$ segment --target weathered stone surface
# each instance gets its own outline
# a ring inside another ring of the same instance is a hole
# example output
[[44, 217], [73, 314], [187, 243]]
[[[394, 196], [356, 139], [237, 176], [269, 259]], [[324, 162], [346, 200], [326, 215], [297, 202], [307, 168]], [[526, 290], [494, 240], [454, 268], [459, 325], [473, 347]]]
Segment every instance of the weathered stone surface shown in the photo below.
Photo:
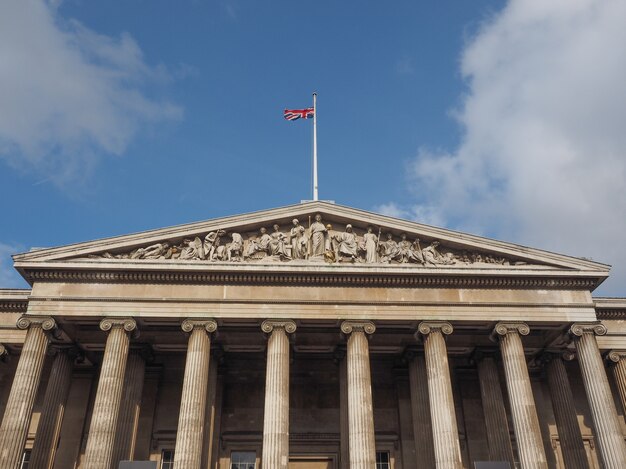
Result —
[[424, 350], [428, 383], [435, 460], [437, 468], [456, 469], [463, 469], [459, 439], [447, 352], [444, 336], [453, 333], [453, 328], [450, 323], [442, 321], [426, 321], [419, 324], [418, 331], [424, 338]]
[[373, 334], [376, 328], [374, 324], [368, 321], [360, 321], [356, 322], [346, 321], [341, 324], [341, 329], [343, 333], [348, 335], [347, 354], [347, 367], [348, 401], [350, 464], [350, 469], [372, 469], [376, 463], [376, 454], [372, 396], [371, 375], [368, 342], [366, 334]]
[[424, 357], [420, 355], [414, 358], [409, 364], [409, 372], [411, 399], [411, 404], [415, 449], [416, 459], [424, 469], [430, 469], [435, 468], [435, 458], [429, 396], [427, 371]]
[[292, 321], [285, 321], [265, 320], [261, 327], [264, 332], [269, 334], [267, 349], [267, 358], [265, 392], [262, 463], [263, 469], [287, 469], [289, 462], [289, 348], [289, 340], [287, 335], [296, 331], [296, 324]]
[[210, 351], [210, 333], [215, 332], [217, 328], [216, 322], [211, 319], [188, 319], [183, 322], [182, 327], [183, 331], [190, 333], [188, 344], [177, 433], [174, 458], [174, 469], [200, 469], [202, 460], [202, 452], [204, 437], [204, 422], [206, 410], [207, 390], [209, 373]]
[[32, 467], [38, 467], [44, 469], [48, 469], [53, 466], [62, 422], [71, 381], [74, 361], [78, 351], [74, 348], [63, 347], [54, 349], [55, 355], [44, 399], [43, 407], [31, 455], [30, 463]]
[[544, 355], [543, 360], [546, 364], [546, 373], [562, 452], [565, 464], [568, 469], [588, 469], [588, 462], [580, 429], [577, 418], [576, 409], [571, 388], [561, 354], [548, 353]]
[[100, 324], [100, 328], [108, 333], [104, 355], [102, 362], [98, 387], [93, 410], [85, 455], [85, 467], [92, 469], [111, 469], [113, 464], [115, 436], [123, 391], [124, 378], [130, 340], [129, 334], [136, 330], [136, 321], [131, 318], [104, 318]]
[[494, 333], [499, 339], [509, 398], [514, 429], [517, 441], [518, 452], [522, 469], [548, 469], [547, 460], [542, 440], [537, 411], [532, 391], [531, 384], [523, 346], [519, 335], [528, 335], [530, 330], [527, 324], [523, 323], [502, 323], [496, 325]]
[[626, 467], [626, 446], [617, 417], [617, 412], [595, 336], [606, 334], [606, 327], [600, 323], [575, 323], [570, 327], [570, 332], [574, 338], [578, 359], [584, 384], [588, 399], [595, 428], [598, 443], [604, 464], [607, 469], [616, 469]]
[[509, 435], [509, 427], [507, 419], [498, 370], [494, 355], [491, 351], [475, 353], [474, 357], [477, 364], [485, 424], [489, 449], [490, 460], [495, 461], [508, 461], [513, 467], [514, 461], [513, 452]]
[[16, 468], [20, 462], [26, 439], [31, 415], [41, 376], [42, 369], [49, 340], [47, 332], [56, 329], [56, 323], [52, 317], [41, 317], [23, 316], [17, 322], [17, 328], [27, 330], [26, 336], [2, 421], [0, 429], [0, 468]]

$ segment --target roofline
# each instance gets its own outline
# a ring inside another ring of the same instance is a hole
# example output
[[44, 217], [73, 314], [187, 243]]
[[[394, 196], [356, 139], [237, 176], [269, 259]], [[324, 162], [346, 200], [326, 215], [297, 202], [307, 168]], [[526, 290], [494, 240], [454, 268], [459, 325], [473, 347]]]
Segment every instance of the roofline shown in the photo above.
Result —
[[[488, 243], [491, 247], [505, 251], [510, 255], [521, 257], [541, 257], [540, 262], [550, 263], [571, 268], [584, 270], [588, 269], [608, 273], [610, 266], [606, 264], [498, 240], [416, 222], [323, 201], [312, 201], [292, 205], [201, 221], [104, 238], [12, 255], [14, 262], [22, 266], [27, 262], [41, 260], [56, 256], [60, 257], [65, 253], [80, 250], [86, 251], [77, 255], [89, 254], [90, 247], [94, 252], [108, 242], [124, 240], [139, 245], [144, 242], [150, 242], [150, 236], [156, 236], [160, 239], [168, 237], [182, 237], [182, 231], [204, 231], [207, 225], [216, 225], [240, 222], [242, 217], [257, 218], [272, 215], [276, 217], [289, 216], [295, 210], [308, 211], [325, 210], [338, 216], [352, 213], [354, 217], [373, 218], [373, 223], [393, 223], [401, 229], [426, 231], [425, 235], [434, 239], [441, 239], [453, 243], [483, 244]], [[17, 268], [23, 276], [23, 269]]]

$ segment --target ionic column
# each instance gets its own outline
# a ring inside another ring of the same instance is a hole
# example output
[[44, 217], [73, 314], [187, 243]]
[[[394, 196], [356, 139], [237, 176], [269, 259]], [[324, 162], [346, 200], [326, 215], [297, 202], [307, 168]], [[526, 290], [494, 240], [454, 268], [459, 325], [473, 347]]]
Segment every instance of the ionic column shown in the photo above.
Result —
[[128, 354], [130, 339], [129, 334], [136, 330], [136, 321], [131, 318], [105, 318], [100, 323], [100, 329], [108, 333], [92, 415], [85, 455], [85, 461], [84, 466], [90, 469], [111, 469], [113, 462], [115, 436], [123, 390], [124, 377]]
[[427, 375], [435, 459], [437, 469], [463, 469], [453, 395], [447, 352], [444, 336], [453, 333], [453, 328], [450, 323], [441, 321], [426, 321], [419, 324], [418, 331], [423, 337], [426, 368]]
[[616, 409], [599, 349], [595, 336], [607, 334], [606, 327], [600, 323], [575, 323], [570, 327], [570, 332], [574, 338], [580, 368], [596, 432], [599, 447], [606, 469], [621, 469], [626, 468], [626, 447], [619, 423]]
[[514, 458], [509, 433], [508, 424], [498, 369], [493, 352], [480, 350], [474, 356], [477, 365], [481, 394], [481, 399], [486, 428], [490, 460], [495, 461], [508, 461], [513, 468], [514, 464]]
[[366, 334], [374, 334], [376, 327], [371, 321], [346, 321], [341, 324], [341, 331], [348, 336], [347, 351], [348, 412], [349, 428], [349, 460], [351, 469], [375, 469], [376, 461], [375, 434], [374, 426], [369, 349]]
[[56, 328], [56, 324], [53, 318], [47, 317], [23, 316], [17, 322], [17, 328], [27, 330], [26, 336], [16, 371], [0, 429], [0, 468], [13, 469], [17, 468], [21, 460], [29, 426], [32, 410], [36, 396], [49, 339], [47, 332]]
[[588, 469], [588, 462], [583, 440], [578, 422], [573, 396], [564, 363], [562, 354], [547, 353], [542, 356], [542, 360], [545, 364], [548, 384], [558, 433], [565, 466], [569, 469]]
[[542, 440], [536, 406], [534, 401], [528, 369], [520, 335], [529, 335], [530, 329], [526, 323], [497, 323], [494, 330], [494, 336], [499, 337], [500, 346], [507, 386], [519, 456], [522, 469], [548, 469], [547, 460]]
[[287, 335], [296, 331], [296, 323], [289, 320], [267, 320], [262, 323], [262, 331], [270, 335], [268, 339], [265, 396], [262, 457], [262, 469], [287, 469], [289, 461], [289, 340]]
[[340, 418], [340, 469], [349, 469], [349, 423], [348, 400], [347, 366], [346, 351], [342, 348], [340, 348], [334, 353], [339, 364], [339, 368]]
[[435, 469], [435, 459], [432, 426], [431, 421], [429, 395], [425, 358], [421, 354], [413, 358], [409, 363], [409, 374], [411, 401], [412, 417], [415, 447], [415, 456], [420, 468], [427, 469]]
[[124, 379], [123, 392], [123, 396], [119, 413], [115, 440], [113, 461], [114, 467], [118, 465], [120, 460], [133, 460], [136, 445], [137, 431], [145, 373], [145, 361], [144, 356], [149, 356], [149, 351], [145, 351], [132, 350], [128, 357]]
[[9, 351], [4, 345], [0, 343], [0, 426], [1, 424], [1, 419], [4, 412], [5, 405], [10, 391], [11, 385], [15, 370], [15, 362], [11, 362]]
[[74, 347], [52, 347], [55, 355], [46, 389], [43, 406], [31, 455], [30, 463], [33, 468], [49, 469], [53, 465], [65, 407], [70, 385], [74, 363], [78, 350]]
[[210, 333], [217, 331], [217, 323], [212, 319], [186, 319], [182, 324], [183, 331], [190, 333], [186, 358], [184, 377], [174, 457], [174, 469], [200, 469], [202, 460], [202, 452], [204, 437], [203, 431], [205, 417], [210, 356]]
[[613, 363], [611, 367], [613, 374], [614, 380], [616, 384], [623, 410], [626, 412], [626, 350], [612, 350], [607, 356], [608, 360]]

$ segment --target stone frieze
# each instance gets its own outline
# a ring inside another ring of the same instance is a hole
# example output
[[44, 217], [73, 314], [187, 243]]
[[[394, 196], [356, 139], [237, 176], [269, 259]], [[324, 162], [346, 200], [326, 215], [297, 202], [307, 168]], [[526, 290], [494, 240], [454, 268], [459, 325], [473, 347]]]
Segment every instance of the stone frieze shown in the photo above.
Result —
[[371, 226], [359, 229], [348, 223], [338, 231], [330, 224], [325, 223], [319, 213], [306, 228], [298, 219], [293, 219], [290, 227], [275, 224], [270, 228], [262, 227], [256, 232], [238, 232], [219, 229], [181, 240], [162, 241], [123, 252], [108, 252], [88, 256], [92, 258], [144, 260], [173, 260], [242, 263], [277, 263], [282, 262], [376, 264], [412, 264], [416, 266], [503, 266], [526, 265], [527, 263], [488, 253], [449, 248], [436, 240], [424, 241], [404, 233], [397, 235]]

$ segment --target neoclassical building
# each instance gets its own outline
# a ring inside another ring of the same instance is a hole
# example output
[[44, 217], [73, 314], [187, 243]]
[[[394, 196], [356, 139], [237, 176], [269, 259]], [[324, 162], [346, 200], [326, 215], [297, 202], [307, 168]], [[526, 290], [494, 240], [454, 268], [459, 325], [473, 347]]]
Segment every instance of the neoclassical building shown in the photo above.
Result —
[[27, 290], [0, 290], [0, 468], [117, 469], [120, 461], [153, 461], [149, 466], [164, 469], [469, 469], [485, 467], [625, 469], [626, 461], [624, 407], [626, 403], [626, 299], [592, 297], [593, 291], [609, 276], [609, 265], [397, 219], [325, 202], [309, 202], [281, 208], [53, 248], [39, 249], [14, 256], [14, 266], [32, 287]]

